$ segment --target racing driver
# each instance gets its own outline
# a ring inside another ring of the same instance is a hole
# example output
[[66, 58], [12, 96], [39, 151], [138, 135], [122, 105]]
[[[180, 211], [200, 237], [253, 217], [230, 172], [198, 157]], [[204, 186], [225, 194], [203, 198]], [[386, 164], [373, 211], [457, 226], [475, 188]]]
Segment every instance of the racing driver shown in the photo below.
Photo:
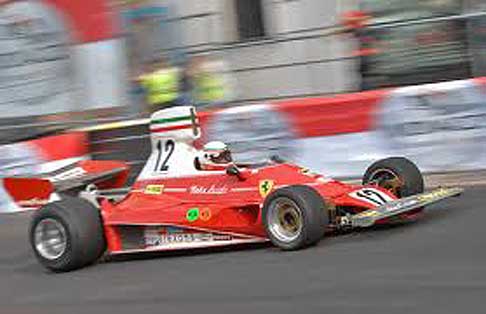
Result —
[[244, 180], [248, 178], [251, 174], [251, 170], [247, 169], [246, 167], [240, 168], [235, 165], [233, 161], [231, 153], [227, 145], [220, 141], [211, 141], [204, 145], [200, 156], [196, 160], [197, 168], [201, 170], [210, 171], [224, 171], [228, 174], [237, 176], [240, 180]]
[[220, 141], [212, 141], [205, 144], [202, 150], [201, 155], [198, 159], [200, 164], [200, 170], [226, 170], [228, 167], [233, 165], [233, 162], [230, 150], [226, 144]]

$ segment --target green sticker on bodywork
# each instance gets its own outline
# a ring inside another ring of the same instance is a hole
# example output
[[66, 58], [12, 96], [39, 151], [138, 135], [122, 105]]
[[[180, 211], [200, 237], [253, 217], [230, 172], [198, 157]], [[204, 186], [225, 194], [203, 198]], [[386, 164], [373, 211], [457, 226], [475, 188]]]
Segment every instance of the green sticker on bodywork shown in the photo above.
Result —
[[186, 218], [189, 222], [193, 222], [197, 220], [199, 217], [199, 208], [190, 208], [186, 213]]

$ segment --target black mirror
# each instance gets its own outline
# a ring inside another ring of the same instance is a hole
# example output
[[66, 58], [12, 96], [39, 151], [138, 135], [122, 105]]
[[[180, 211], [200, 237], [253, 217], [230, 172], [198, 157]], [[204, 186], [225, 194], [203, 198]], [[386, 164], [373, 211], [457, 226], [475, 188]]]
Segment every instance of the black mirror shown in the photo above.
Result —
[[239, 176], [240, 172], [236, 166], [235, 165], [231, 165], [227, 167], [226, 172], [229, 175]]

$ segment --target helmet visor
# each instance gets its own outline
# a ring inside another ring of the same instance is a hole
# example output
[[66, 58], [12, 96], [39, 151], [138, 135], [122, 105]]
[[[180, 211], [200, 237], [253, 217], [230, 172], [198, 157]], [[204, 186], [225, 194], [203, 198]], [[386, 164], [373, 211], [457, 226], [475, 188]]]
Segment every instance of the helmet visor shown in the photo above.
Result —
[[210, 158], [213, 163], [219, 164], [223, 164], [232, 162], [232, 159], [231, 154], [229, 150], [225, 150], [218, 153], [214, 153], [210, 155]]

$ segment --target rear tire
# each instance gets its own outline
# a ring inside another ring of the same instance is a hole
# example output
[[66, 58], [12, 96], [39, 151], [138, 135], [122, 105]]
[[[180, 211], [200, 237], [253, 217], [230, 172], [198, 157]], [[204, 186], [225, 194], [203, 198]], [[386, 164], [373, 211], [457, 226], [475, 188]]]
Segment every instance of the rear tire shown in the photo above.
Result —
[[99, 209], [85, 199], [70, 197], [65, 196], [61, 201], [50, 203], [34, 213], [29, 230], [29, 237], [32, 248], [37, 258], [42, 265], [52, 271], [57, 272], [64, 272], [80, 268], [93, 263], [105, 252], [106, 245]]
[[325, 229], [329, 222], [328, 212], [323, 198], [313, 189], [307, 186], [296, 185], [283, 188], [277, 190], [268, 196], [263, 205], [262, 216], [263, 223], [268, 236], [272, 243], [283, 250], [295, 250], [302, 249], [315, 244], [324, 237]]

